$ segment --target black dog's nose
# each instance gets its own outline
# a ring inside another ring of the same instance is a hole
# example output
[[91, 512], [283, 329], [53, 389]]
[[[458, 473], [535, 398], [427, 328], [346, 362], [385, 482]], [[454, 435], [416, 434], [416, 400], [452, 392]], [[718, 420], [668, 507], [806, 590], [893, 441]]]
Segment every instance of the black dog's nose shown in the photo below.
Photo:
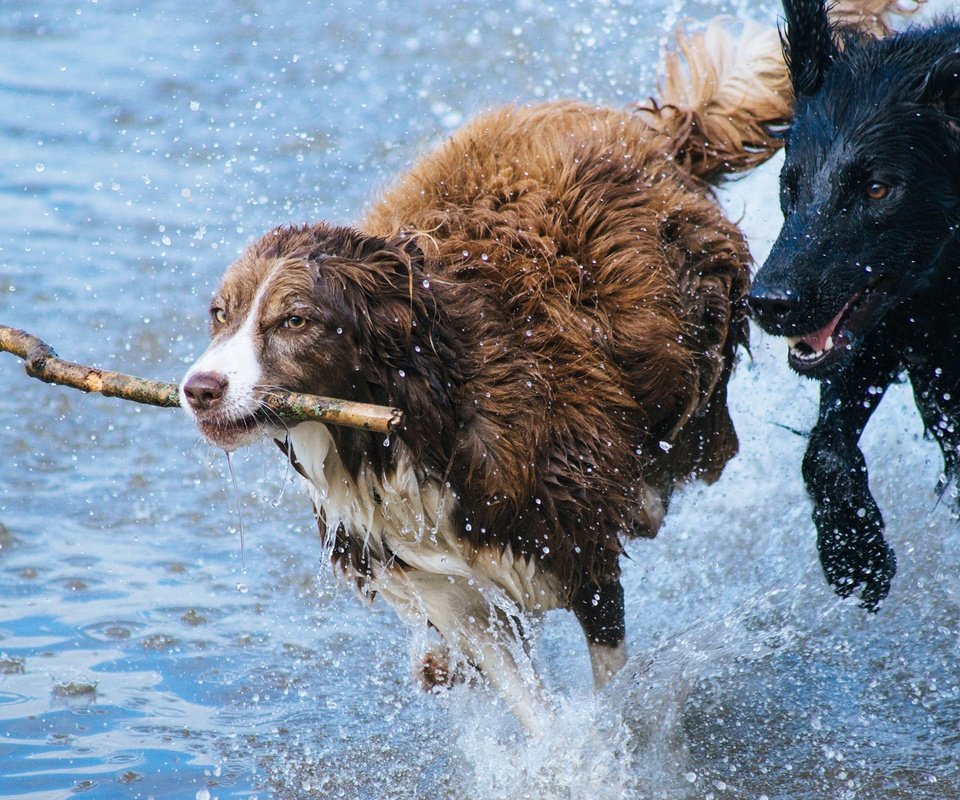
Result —
[[797, 305], [796, 297], [791, 293], [787, 291], [756, 286], [751, 292], [748, 298], [748, 303], [753, 316], [764, 329], [770, 332], [777, 332], [782, 327]]
[[197, 411], [205, 411], [209, 410], [221, 401], [227, 389], [228, 381], [223, 375], [211, 372], [198, 372], [190, 377], [183, 387], [183, 392], [191, 408]]

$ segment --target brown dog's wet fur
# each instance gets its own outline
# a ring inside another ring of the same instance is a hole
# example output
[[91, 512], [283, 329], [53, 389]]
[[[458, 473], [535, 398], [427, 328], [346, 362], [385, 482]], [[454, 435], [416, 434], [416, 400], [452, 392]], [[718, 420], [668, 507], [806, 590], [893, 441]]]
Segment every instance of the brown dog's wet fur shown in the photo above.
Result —
[[[776, 33], [750, 31], [737, 43], [713, 25], [704, 37], [681, 40], [687, 66], [672, 60], [658, 100], [636, 110], [612, 110], [570, 101], [503, 108], [478, 116], [420, 161], [374, 204], [357, 229], [326, 224], [280, 227], [253, 244], [228, 271], [214, 303], [213, 346], [185, 380], [184, 389], [224, 391], [224, 398], [191, 402], [193, 414], [228, 447], [244, 442], [252, 414], [266, 431], [277, 434], [249, 398], [237, 400], [216, 373], [216, 352], [233, 338], [245, 337], [258, 365], [256, 392], [275, 387], [396, 406], [404, 412], [404, 426], [386, 442], [381, 434], [331, 427], [319, 459], [304, 450], [318, 445], [296, 427], [282, 446], [314, 491], [322, 530], [333, 539], [333, 560], [351, 578], [403, 605], [410, 585], [446, 551], [476, 571], [477, 583], [450, 577], [450, 598], [428, 608], [429, 622], [489, 676], [510, 666], [456, 635], [459, 626], [502, 642], [514, 635], [487, 630], [476, 619], [477, 586], [495, 586], [520, 612], [559, 607], [574, 609], [590, 643], [596, 681], [602, 685], [625, 660], [622, 588], [618, 561], [624, 538], [655, 536], [674, 488], [690, 479], [715, 480], [738, 447], [726, 404], [726, 387], [738, 347], [745, 343], [749, 253], [740, 232], [720, 211], [707, 181], [760, 162], [780, 146], [765, 126], [789, 115], [790, 89]], [[422, 498], [430, 485], [440, 488], [439, 506], [418, 534], [389, 519], [387, 491]], [[346, 484], [369, 500], [375, 533], [341, 501], [334, 513], [331, 497]], [[414, 593], [447, 592], [426, 575]], [[498, 606], [498, 630], [512, 624]], [[518, 681], [493, 680], [510, 693]]]
[[[478, 118], [415, 167], [370, 213], [357, 231], [322, 224], [278, 229], [252, 247], [224, 280], [250, 303], [260, 282], [272, 275], [263, 326], [305, 305], [322, 323], [300, 334], [292, 352], [263, 359], [274, 373], [263, 383], [397, 406], [406, 413], [398, 438], [429, 473], [446, 476], [457, 499], [464, 537], [522, 554], [557, 575], [568, 601], [583, 582], [616, 580], [620, 535], [653, 536], [672, 488], [690, 476], [715, 479], [738, 446], [725, 403], [725, 387], [736, 347], [745, 341], [744, 300], [748, 287], [747, 248], [735, 225], [724, 219], [708, 192], [657, 147], [663, 143], [637, 115], [564, 103], [501, 110]], [[396, 449], [372, 434], [335, 429], [339, 453], [356, 472], [364, 461], [389, 472]], [[278, 261], [296, 266], [275, 272]]]
[[[568, 103], [496, 111], [473, 121], [442, 148], [419, 163], [368, 215], [361, 228], [389, 240], [414, 230], [425, 257], [411, 285], [399, 269], [396, 302], [385, 323], [387, 338], [403, 337], [414, 321], [408, 294], [432, 294], [444, 325], [432, 325], [454, 356], [460, 384], [451, 400], [455, 417], [411, 423], [404, 435], [413, 450], [423, 449], [438, 468], [447, 469], [475, 538], [491, 536], [540, 561], [571, 594], [583, 580], [614, 577], [619, 534], [651, 536], [661, 516], [644, 485], [664, 500], [676, 481], [695, 473], [714, 479], [738, 446], [723, 398], [734, 349], [744, 340], [743, 301], [747, 288], [747, 250], [737, 229], [722, 217], [709, 195], [657, 148], [660, 142], [638, 116]], [[406, 379], [386, 399], [413, 410], [433, 405], [429, 380]]]

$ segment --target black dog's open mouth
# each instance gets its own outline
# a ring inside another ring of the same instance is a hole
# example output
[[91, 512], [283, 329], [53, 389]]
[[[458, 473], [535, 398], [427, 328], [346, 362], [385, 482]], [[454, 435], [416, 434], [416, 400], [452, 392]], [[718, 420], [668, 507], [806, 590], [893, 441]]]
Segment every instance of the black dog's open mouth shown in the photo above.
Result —
[[801, 336], [787, 337], [789, 348], [788, 360], [791, 367], [799, 372], [807, 372], [834, 363], [846, 354], [866, 327], [884, 296], [883, 279], [879, 277], [871, 280], [865, 287], [854, 293], [842, 308], [824, 327]]

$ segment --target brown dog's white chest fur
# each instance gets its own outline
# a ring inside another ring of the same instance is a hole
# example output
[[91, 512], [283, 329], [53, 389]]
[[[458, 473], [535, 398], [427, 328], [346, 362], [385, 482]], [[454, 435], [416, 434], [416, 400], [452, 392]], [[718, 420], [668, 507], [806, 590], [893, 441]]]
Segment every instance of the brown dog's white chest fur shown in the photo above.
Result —
[[558, 588], [551, 576], [538, 570], [532, 560], [514, 556], [510, 549], [474, 548], [457, 529], [457, 499], [435, 479], [424, 475], [403, 452], [398, 467], [388, 479], [364, 467], [355, 479], [344, 467], [328, 429], [320, 423], [299, 424], [289, 435], [289, 441], [315, 506], [323, 511], [328, 540], [335, 541], [338, 527], [362, 544], [372, 574], [347, 576], [362, 581], [364, 590], [382, 595], [405, 621], [418, 626], [433, 626], [457, 653], [483, 668], [494, 684], [503, 689], [520, 717], [533, 726], [533, 672], [516, 638], [519, 614], [549, 610], [560, 605]]
[[[399, 457], [399, 465], [388, 478], [365, 466], [354, 479], [345, 468], [326, 425], [306, 422], [289, 431], [289, 440], [306, 477], [305, 483], [317, 508], [322, 509], [328, 536], [332, 539], [341, 525], [348, 536], [360, 539], [376, 570], [368, 589], [400, 599], [412, 571], [472, 581], [480, 592], [500, 592], [521, 612], [549, 610], [557, 606], [557, 591], [549, 576], [537, 572], [532, 561], [514, 557], [510, 550], [476, 549], [463, 539], [454, 521], [457, 501], [449, 489], [442, 490], [439, 481], [423, 474], [403, 451]], [[418, 597], [402, 599], [405, 605], [418, 603]]]

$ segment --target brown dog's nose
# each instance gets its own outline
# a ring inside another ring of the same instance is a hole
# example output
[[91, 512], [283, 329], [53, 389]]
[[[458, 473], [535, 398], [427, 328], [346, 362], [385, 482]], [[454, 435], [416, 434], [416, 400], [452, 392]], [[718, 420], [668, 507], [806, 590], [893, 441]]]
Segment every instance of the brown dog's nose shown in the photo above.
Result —
[[226, 377], [220, 374], [211, 372], [198, 372], [190, 377], [183, 387], [183, 392], [191, 408], [197, 411], [208, 411], [221, 401], [226, 391], [228, 384]]

